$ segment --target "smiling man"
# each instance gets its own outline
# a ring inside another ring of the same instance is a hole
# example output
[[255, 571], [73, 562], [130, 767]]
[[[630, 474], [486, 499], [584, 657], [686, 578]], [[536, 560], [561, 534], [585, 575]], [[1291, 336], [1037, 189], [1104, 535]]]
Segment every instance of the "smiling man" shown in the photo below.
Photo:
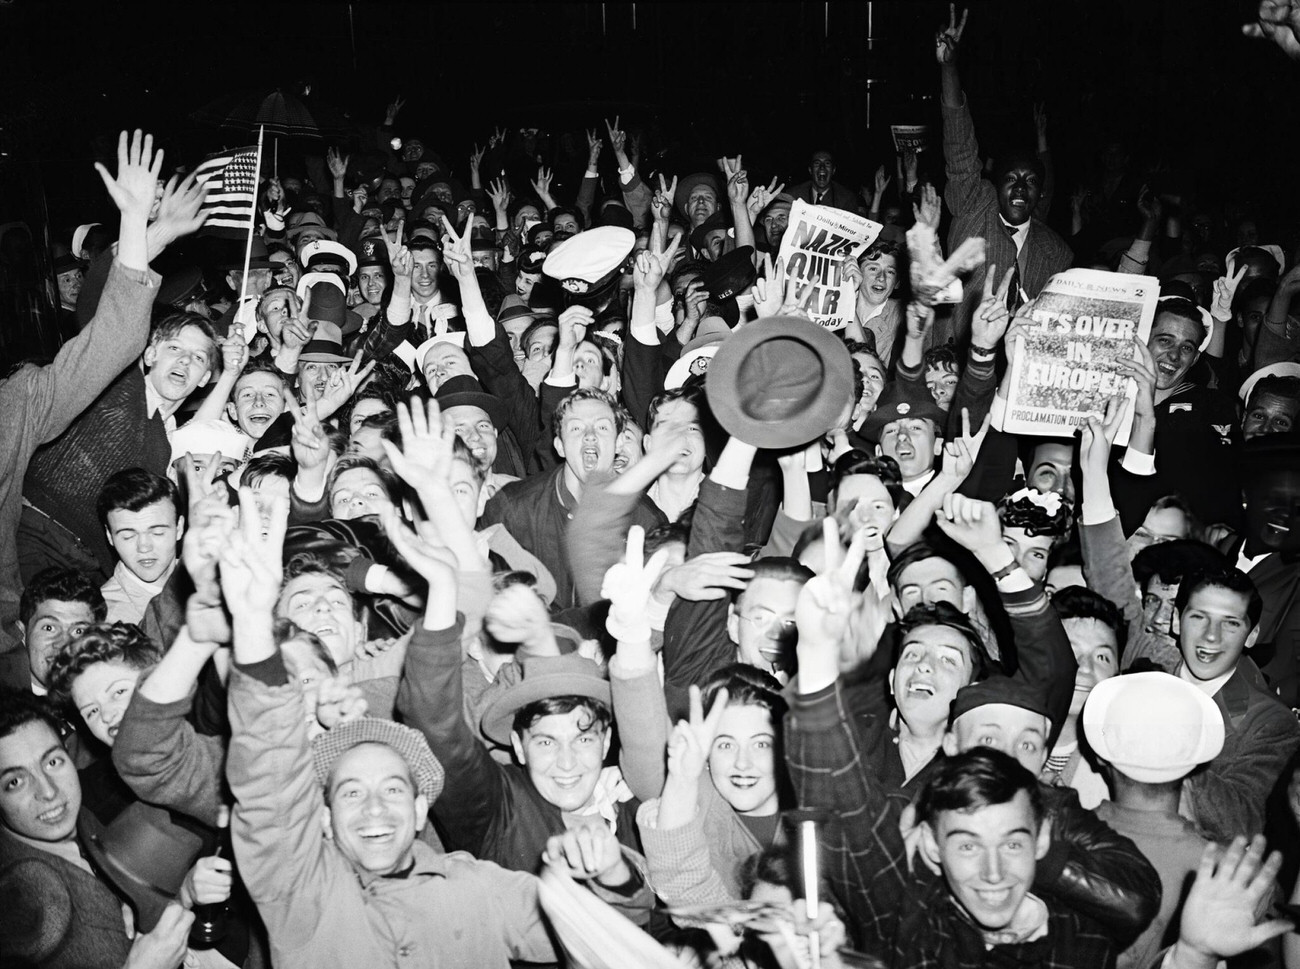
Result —
[[106, 481], [100, 493], [97, 507], [106, 535], [119, 559], [112, 576], [101, 589], [108, 607], [107, 622], [140, 623], [151, 599], [162, 591], [175, 566], [178, 546], [185, 527], [176, 486], [168, 479], [133, 467], [115, 474]]
[[1222, 753], [1187, 778], [1181, 812], [1190, 816], [1208, 837], [1224, 842], [1239, 834], [1254, 835], [1263, 831], [1266, 801], [1300, 742], [1300, 727], [1291, 711], [1268, 689], [1256, 665], [1242, 654], [1258, 639], [1262, 600], [1250, 578], [1236, 568], [1183, 577], [1175, 602], [1176, 630], [1183, 661], [1176, 675], [1210, 695], [1224, 717], [1225, 737]]
[[244, 434], [255, 441], [260, 440], [270, 426], [285, 411], [287, 395], [290, 391], [288, 377], [268, 364], [252, 361], [245, 369], [235, 383], [226, 407], [227, 415]]
[[[505, 486], [485, 505], [479, 528], [499, 523], [548, 568], [558, 585], [556, 604], [563, 609], [577, 604], [574, 580], [567, 549], [567, 526], [591, 476], [612, 471], [618, 436], [622, 429], [615, 400], [600, 390], [581, 388], [565, 396], [556, 409], [554, 449], [563, 462], [551, 473], [534, 475]], [[634, 507], [630, 524], [637, 524], [650, 531], [665, 520], [652, 501], [643, 495]]]
[[35, 453], [24, 483], [25, 508], [19, 534], [20, 565], [25, 579], [49, 564], [100, 572], [106, 580], [116, 564], [95, 509], [101, 487], [110, 476], [132, 466], [160, 476], [166, 475], [171, 457], [170, 439], [176, 429], [176, 413], [195, 391], [207, 384], [222, 362], [212, 329], [206, 320], [191, 313], [172, 313], [155, 326], [139, 367], [129, 367], [61, 437]]
[[[986, 262], [965, 282], [965, 295], [953, 318], [954, 334], [959, 345], [966, 342], [971, 320], [981, 300], [987, 266], [1016, 267], [1009, 299], [1016, 305], [1037, 295], [1052, 275], [1071, 266], [1074, 256], [1068, 244], [1037, 216], [1050, 208], [1051, 188], [1043, 159], [1027, 153], [1010, 153], [994, 162], [992, 181], [985, 179], [974, 124], [958, 71], [958, 57], [965, 19], [959, 24], [954, 21], [939, 36], [935, 55], [941, 69], [941, 104], [943, 123], [943, 148], [947, 179], [943, 195], [953, 217], [947, 248], [950, 252], [968, 238], [984, 238], [987, 251]], [[941, 333], [938, 342], [944, 342], [950, 334]]]

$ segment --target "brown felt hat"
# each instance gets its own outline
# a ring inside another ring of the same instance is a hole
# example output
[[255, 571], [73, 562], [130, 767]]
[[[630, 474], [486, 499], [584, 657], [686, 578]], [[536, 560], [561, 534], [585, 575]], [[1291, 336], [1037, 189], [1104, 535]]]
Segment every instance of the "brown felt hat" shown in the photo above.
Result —
[[842, 340], [830, 331], [806, 319], [777, 316], [744, 325], [723, 341], [709, 365], [706, 386], [710, 407], [721, 426], [740, 441], [762, 448], [787, 448], [806, 444], [826, 433], [851, 404], [853, 393], [852, 360]]

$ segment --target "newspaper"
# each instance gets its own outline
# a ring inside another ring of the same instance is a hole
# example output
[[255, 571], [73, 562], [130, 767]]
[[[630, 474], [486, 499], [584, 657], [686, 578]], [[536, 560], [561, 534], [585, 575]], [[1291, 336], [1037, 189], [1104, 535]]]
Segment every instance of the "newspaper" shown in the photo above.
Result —
[[[1087, 269], [1071, 269], [1053, 276], [1028, 309], [1035, 324], [1009, 348], [1009, 368], [1004, 386], [1005, 404], [993, 425], [1008, 433], [1044, 436], [1067, 436], [1090, 417], [1102, 417], [1106, 400], [1120, 394], [1132, 402], [1137, 392], [1136, 382], [1123, 374], [1117, 362], [1122, 358], [1133, 359], [1133, 339], [1148, 340], [1160, 291], [1156, 278]], [[1127, 444], [1133, 409], [1129, 406], [1115, 443]]]
[[843, 329], [855, 313], [855, 296], [853, 286], [845, 281], [843, 271], [845, 257], [857, 259], [879, 235], [882, 225], [851, 212], [827, 206], [815, 206], [797, 198], [792, 204], [788, 228], [782, 239], [779, 256], [784, 263], [786, 278], [797, 280], [797, 292], [802, 295], [808, 285], [815, 287], [807, 309], [813, 321], [831, 330]]

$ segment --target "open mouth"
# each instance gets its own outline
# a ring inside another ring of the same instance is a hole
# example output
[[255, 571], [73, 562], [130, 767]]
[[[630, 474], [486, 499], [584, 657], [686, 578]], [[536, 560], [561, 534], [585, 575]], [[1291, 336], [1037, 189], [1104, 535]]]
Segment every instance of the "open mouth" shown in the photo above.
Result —
[[188, 381], [188, 373], [183, 370], [170, 370], [167, 375], [168, 381], [177, 386], [185, 386]]
[[366, 844], [377, 845], [381, 845], [390, 843], [394, 840], [396, 833], [395, 829], [391, 827], [383, 827], [379, 828], [366, 828], [358, 830], [358, 834]]
[[153, 568], [156, 564], [158, 560], [155, 558], [143, 558], [138, 560], [138, 565], [145, 570]]
[[918, 695], [928, 697], [933, 697], [936, 693], [936, 689], [932, 683], [925, 681], [912, 681], [908, 684], [906, 692], [910, 695]]
[[1215, 651], [1198, 648], [1195, 651], [1196, 659], [1203, 664], [1211, 664], [1223, 655], [1222, 651]]
[[581, 775], [570, 777], [552, 777], [551, 779], [553, 784], [562, 790], [571, 790], [577, 787], [582, 779]]
[[630, 460], [626, 454], [616, 454], [612, 467], [615, 472], [621, 472], [627, 468]]
[[737, 789], [746, 790], [751, 789], [758, 784], [759, 778], [747, 775], [731, 775], [728, 779], [731, 785]]
[[43, 824], [55, 824], [60, 822], [67, 816], [68, 810], [68, 805], [66, 802], [41, 814], [37, 815], [37, 820]]
[[1011, 893], [1011, 888], [996, 890], [976, 890], [975, 894], [984, 904], [994, 908], [1000, 907], [1004, 905], [1009, 901]]
[[596, 469], [599, 459], [599, 450], [594, 447], [583, 447], [580, 453], [582, 463], [584, 470], [589, 471]]
[[248, 415], [246, 419], [249, 424], [261, 427], [271, 424], [271, 414], [259, 412]]

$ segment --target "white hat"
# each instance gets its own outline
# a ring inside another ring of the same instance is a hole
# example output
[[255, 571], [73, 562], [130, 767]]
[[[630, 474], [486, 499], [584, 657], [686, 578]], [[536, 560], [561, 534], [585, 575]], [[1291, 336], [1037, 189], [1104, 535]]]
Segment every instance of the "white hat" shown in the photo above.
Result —
[[1199, 688], [1165, 672], [1140, 672], [1111, 677], [1094, 686], [1081, 713], [1085, 735], [1097, 755], [1127, 777], [1142, 783], [1162, 783], [1181, 779], [1199, 765], [1214, 759], [1223, 749], [1225, 730], [1222, 715], [1211, 697]]
[[242, 463], [247, 459], [251, 446], [251, 439], [234, 425], [223, 419], [192, 420], [178, 428], [171, 437], [171, 461], [175, 461], [189, 453], [196, 455], [221, 453], [223, 458], [234, 459]]
[[327, 239], [320, 239], [309, 242], [300, 249], [299, 260], [304, 269], [309, 268], [311, 261], [315, 258], [326, 256], [342, 259], [347, 264], [349, 276], [357, 271], [358, 264], [356, 255], [347, 247], [337, 242]]
[[91, 229], [101, 225], [101, 223], [94, 222], [80, 225], [73, 231], [71, 242], [71, 254], [78, 259], [85, 261], [88, 257], [84, 250], [85, 239]]
[[1256, 244], [1234, 248], [1228, 253], [1224, 261], [1228, 277], [1234, 275], [1236, 271], [1236, 258], [1243, 248], [1259, 249], [1271, 255], [1278, 265], [1279, 274], [1285, 272], [1286, 268], [1285, 256], [1280, 246], [1271, 244]]
[[300, 300], [307, 300], [307, 294], [311, 287], [319, 283], [328, 283], [334, 286], [346, 297], [347, 293], [347, 286], [336, 273], [328, 272], [313, 271], [304, 273], [298, 283], [296, 291]]
[[425, 356], [435, 345], [446, 343], [453, 344], [463, 349], [465, 344], [466, 332], [460, 331], [458, 332], [450, 332], [435, 336], [424, 342], [415, 350], [415, 358], [416, 370], [422, 373]]
[[1269, 376], [1292, 377], [1300, 377], [1300, 363], [1288, 362], [1279, 362], [1262, 367], [1252, 373], [1243, 383], [1239, 392], [1239, 399], [1244, 406], [1249, 403], [1250, 396], [1259, 380]]

